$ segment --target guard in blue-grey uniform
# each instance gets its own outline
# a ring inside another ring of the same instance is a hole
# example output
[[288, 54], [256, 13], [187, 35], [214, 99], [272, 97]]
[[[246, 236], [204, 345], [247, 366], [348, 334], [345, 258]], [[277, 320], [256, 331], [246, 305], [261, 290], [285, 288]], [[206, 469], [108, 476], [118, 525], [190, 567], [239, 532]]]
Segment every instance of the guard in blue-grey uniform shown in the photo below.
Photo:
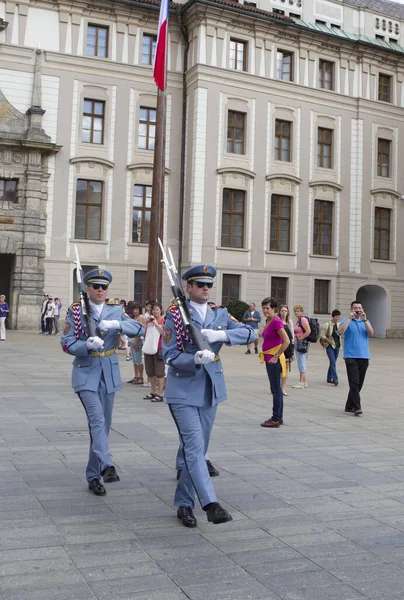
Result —
[[173, 503], [178, 507], [177, 516], [186, 527], [196, 527], [197, 523], [193, 511], [195, 503], [195, 491], [203, 509], [207, 514], [207, 520], [215, 524], [232, 520], [231, 515], [218, 503], [211, 480], [205, 458], [218, 404], [226, 399], [226, 389], [222, 365], [219, 354], [222, 345], [248, 344], [255, 340], [256, 334], [250, 327], [234, 320], [225, 308], [213, 305], [208, 302], [216, 271], [212, 265], [197, 265], [184, 273], [182, 277], [187, 283], [186, 291], [189, 296], [188, 305], [191, 316], [212, 350], [197, 351], [196, 347], [184, 328], [179, 310], [174, 306], [167, 311], [163, 334], [163, 352], [164, 360], [169, 366], [165, 391], [165, 396], [180, 436], [184, 458], [184, 467], [181, 471]]
[[100, 336], [88, 337], [88, 325], [83, 315], [80, 303], [74, 303], [70, 306], [66, 316], [65, 325], [61, 343], [64, 351], [75, 356], [73, 363], [72, 386], [79, 397], [86, 412], [90, 435], [90, 445], [89, 458], [86, 470], [86, 475], [90, 490], [96, 495], [105, 496], [106, 491], [101, 479], [106, 483], [120, 481], [109, 450], [108, 437], [111, 424], [114, 398], [115, 392], [121, 389], [121, 379], [117, 355], [115, 349], [117, 333], [122, 333], [130, 337], [136, 337], [145, 334], [141, 324], [125, 316], [121, 306], [105, 304], [108, 287], [112, 280], [112, 276], [108, 271], [95, 269], [87, 273], [84, 277], [92, 316]]

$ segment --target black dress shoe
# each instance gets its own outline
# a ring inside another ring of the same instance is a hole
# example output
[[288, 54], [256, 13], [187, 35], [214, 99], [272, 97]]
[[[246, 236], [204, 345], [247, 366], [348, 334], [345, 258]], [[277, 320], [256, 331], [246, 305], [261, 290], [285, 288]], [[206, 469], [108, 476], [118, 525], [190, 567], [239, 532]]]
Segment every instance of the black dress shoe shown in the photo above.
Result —
[[345, 408], [345, 412], [348, 413], [354, 414], [355, 410], [354, 412], [354, 409], [351, 409]]
[[207, 520], [214, 524], [218, 524], [226, 522], [233, 520], [231, 516], [219, 503], [215, 502], [210, 504], [206, 511], [207, 515]]
[[206, 460], [206, 465], [207, 465], [210, 477], [212, 477], [219, 476], [219, 472], [216, 467], [212, 464], [210, 460]]
[[197, 526], [197, 522], [195, 517], [191, 508], [189, 507], [183, 506], [185, 507], [179, 507], [177, 511], [177, 518], [181, 520], [183, 525], [186, 527], [193, 528]]
[[339, 384], [338, 380], [334, 380], [333, 382], [334, 386], [338, 386], [338, 382]]
[[110, 466], [103, 470], [101, 474], [102, 474], [104, 483], [120, 482], [120, 479], [116, 471], [114, 466]]
[[89, 483], [89, 490], [91, 490], [95, 495], [100, 496], [105, 496], [107, 492], [105, 488], [99, 479], [95, 479], [90, 482]]
[[358, 409], [354, 411], [354, 413], [356, 416], [361, 415], [363, 414], [361, 409]]

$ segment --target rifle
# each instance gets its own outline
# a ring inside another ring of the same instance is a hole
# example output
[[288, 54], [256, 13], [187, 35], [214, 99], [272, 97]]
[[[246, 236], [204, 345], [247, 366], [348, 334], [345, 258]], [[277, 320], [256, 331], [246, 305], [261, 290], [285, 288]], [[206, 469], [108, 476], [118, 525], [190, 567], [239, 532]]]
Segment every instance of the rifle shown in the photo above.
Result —
[[194, 342], [198, 350], [208, 350], [212, 352], [212, 349], [208, 343], [203, 337], [200, 331], [193, 321], [189, 311], [182, 285], [174, 260], [170, 247], [167, 250], [169, 255], [169, 259], [159, 237], [158, 240], [162, 254], [162, 258], [161, 262], [165, 266], [172, 292], [180, 313], [186, 333], [190, 335]]
[[88, 296], [86, 291], [86, 287], [83, 281], [83, 273], [79, 257], [77, 246], [75, 244], [76, 260], [76, 277], [80, 296], [80, 300], [83, 314], [88, 326], [89, 337], [93, 337], [97, 336], [96, 329], [96, 325], [91, 315], [91, 311]]

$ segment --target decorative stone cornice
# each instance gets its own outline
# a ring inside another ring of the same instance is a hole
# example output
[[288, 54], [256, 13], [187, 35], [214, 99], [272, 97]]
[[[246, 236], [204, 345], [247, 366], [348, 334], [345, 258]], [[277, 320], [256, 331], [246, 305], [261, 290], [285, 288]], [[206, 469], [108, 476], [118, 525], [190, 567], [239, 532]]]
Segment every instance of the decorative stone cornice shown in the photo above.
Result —
[[382, 194], [387, 194], [392, 196], [398, 199], [401, 199], [402, 195], [396, 190], [394, 190], [386, 188], [375, 188], [370, 190], [371, 195]]
[[70, 163], [72, 164], [83, 163], [95, 163], [109, 168], [113, 168], [114, 166], [114, 162], [108, 160], [100, 157], [86, 156], [82, 156], [78, 157], [74, 157], [70, 159]]
[[252, 171], [241, 167], [223, 167], [217, 169], [217, 173], [219, 174], [234, 173], [240, 174], [247, 177], [252, 179], [255, 178], [256, 174]]
[[302, 179], [297, 177], [296, 176], [284, 173], [276, 173], [268, 175], [267, 174], [266, 179], [267, 181], [277, 179], [281, 179], [288, 180], [294, 183], [300, 184], [302, 181]]
[[342, 192], [343, 186], [333, 181], [320, 180], [318, 181], [313, 181], [309, 182], [309, 187], [329, 187], [335, 189]]
[[[149, 170], [153, 171], [153, 163], [132, 163], [134, 164], [129, 164], [127, 167], [128, 170]], [[166, 175], [170, 174], [171, 170], [166, 167], [165, 168], [165, 173]]]

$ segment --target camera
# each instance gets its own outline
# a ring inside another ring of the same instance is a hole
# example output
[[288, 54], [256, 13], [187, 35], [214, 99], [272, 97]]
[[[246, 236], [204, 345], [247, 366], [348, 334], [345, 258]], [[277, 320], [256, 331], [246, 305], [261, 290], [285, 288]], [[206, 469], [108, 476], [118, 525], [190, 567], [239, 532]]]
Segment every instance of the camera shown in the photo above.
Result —
[[357, 310], [356, 309], [355, 314], [359, 316], [360, 315], [361, 315], [363, 311], [361, 310]]

